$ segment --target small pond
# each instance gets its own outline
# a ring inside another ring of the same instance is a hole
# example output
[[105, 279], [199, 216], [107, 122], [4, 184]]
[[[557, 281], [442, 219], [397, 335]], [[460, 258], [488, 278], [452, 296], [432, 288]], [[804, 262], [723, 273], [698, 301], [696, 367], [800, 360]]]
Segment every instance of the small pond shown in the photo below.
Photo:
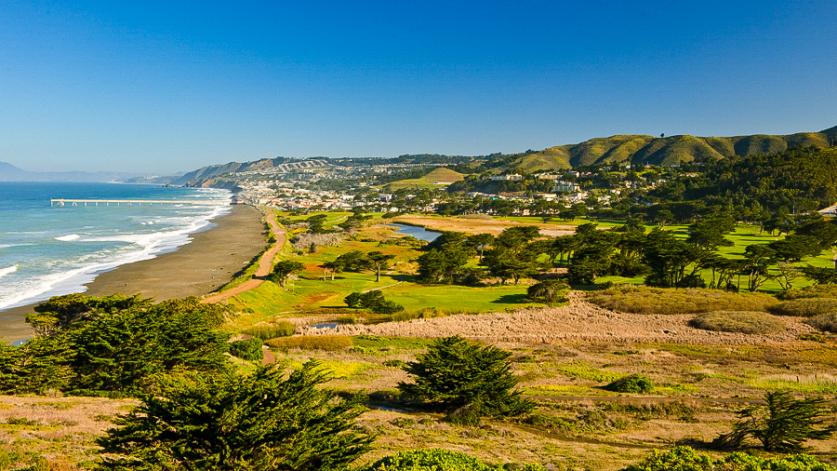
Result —
[[397, 223], [391, 223], [390, 225], [394, 226], [399, 233], [410, 236], [423, 241], [431, 242], [441, 235], [440, 232], [428, 230], [423, 227]]

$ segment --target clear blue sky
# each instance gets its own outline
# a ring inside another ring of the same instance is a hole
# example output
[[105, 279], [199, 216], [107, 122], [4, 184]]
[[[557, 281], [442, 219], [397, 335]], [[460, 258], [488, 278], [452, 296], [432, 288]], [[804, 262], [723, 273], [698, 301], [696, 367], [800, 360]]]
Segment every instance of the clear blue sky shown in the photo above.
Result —
[[0, 159], [33, 170], [120, 170], [168, 173], [214, 163], [277, 156], [392, 156], [405, 153], [472, 154], [519, 151], [620, 133], [723, 135], [819, 130], [837, 124], [837, 1], [527, 1], [377, 1], [213, 2], [143, 1], [59, 2], [0, 0]]

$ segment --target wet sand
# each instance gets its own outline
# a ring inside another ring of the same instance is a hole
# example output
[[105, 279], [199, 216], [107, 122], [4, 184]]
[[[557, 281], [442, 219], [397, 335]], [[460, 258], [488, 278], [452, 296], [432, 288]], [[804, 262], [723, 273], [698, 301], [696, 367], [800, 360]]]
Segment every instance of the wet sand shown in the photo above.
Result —
[[[161, 255], [153, 259], [123, 265], [111, 271], [100, 274], [94, 281], [87, 285], [87, 294], [96, 295], [125, 294], [137, 294], [159, 300], [181, 297], [202, 295], [211, 292], [225, 284], [265, 248], [266, 240], [260, 212], [254, 206], [234, 206], [231, 213], [213, 220], [215, 227], [192, 235], [192, 241], [175, 251]], [[31, 331], [23, 319], [32, 310], [32, 304], [0, 312], [0, 340], [11, 341], [31, 336]]]

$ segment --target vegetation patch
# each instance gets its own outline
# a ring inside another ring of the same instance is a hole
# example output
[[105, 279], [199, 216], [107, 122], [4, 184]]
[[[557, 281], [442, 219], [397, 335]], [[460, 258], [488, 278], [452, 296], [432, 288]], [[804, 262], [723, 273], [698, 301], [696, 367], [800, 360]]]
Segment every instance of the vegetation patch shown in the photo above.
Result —
[[244, 330], [243, 333], [264, 340], [294, 335], [296, 326], [293, 323], [285, 321], [280, 321], [274, 323], [257, 325]]
[[259, 338], [255, 337], [250, 339], [235, 341], [230, 343], [229, 348], [230, 354], [241, 359], [251, 361], [262, 360], [262, 349], [263, 341]]
[[774, 457], [761, 457], [738, 452], [716, 459], [706, 454], [700, 453], [689, 447], [680, 446], [667, 451], [655, 451], [640, 463], [628, 466], [622, 471], [670, 471], [674, 470], [685, 471], [732, 470], [765, 471], [776, 471], [780, 470], [795, 471], [833, 471], [835, 468], [826, 463], [822, 463], [812, 456], [802, 454]]
[[558, 365], [555, 369], [562, 375], [572, 378], [577, 378], [597, 382], [612, 381], [618, 378], [621, 374], [614, 372], [600, 369], [584, 361], [573, 361], [571, 362]]
[[643, 375], [633, 374], [618, 379], [604, 386], [603, 389], [613, 392], [626, 393], [649, 393], [655, 388], [650, 378]]
[[829, 283], [810, 286], [800, 289], [789, 289], [778, 296], [784, 300], [789, 300], [805, 298], [837, 298], [837, 284]]
[[689, 321], [689, 325], [696, 328], [713, 331], [742, 333], [751, 334], [765, 334], [778, 332], [784, 329], [784, 325], [782, 321], [764, 312], [752, 311], [717, 311], [701, 314]]
[[783, 302], [771, 307], [770, 312], [779, 315], [807, 317], [811, 317], [820, 315], [837, 313], [837, 298], [802, 298]]
[[775, 298], [767, 294], [755, 293], [738, 293], [716, 290], [693, 288], [678, 289], [623, 285], [610, 288], [590, 296], [589, 300], [596, 305], [615, 311], [644, 314], [679, 314], [698, 313], [714, 311], [763, 311], [776, 303]]
[[513, 465], [499, 466], [488, 464], [478, 459], [463, 453], [439, 449], [432, 449], [428, 450], [412, 450], [385, 457], [360, 470], [363, 471], [500, 471], [506, 469], [513, 469], [523, 471], [542, 471], [543, 467], [536, 465]]
[[267, 340], [265, 343], [271, 347], [283, 350], [294, 349], [334, 351], [347, 349], [353, 345], [352, 337], [348, 336], [332, 335], [319, 335], [315, 336], [302, 336], [284, 337]]
[[821, 331], [832, 333], [837, 333], [837, 312], [832, 312], [830, 313], [820, 314], [812, 317], [806, 320], [806, 323]]

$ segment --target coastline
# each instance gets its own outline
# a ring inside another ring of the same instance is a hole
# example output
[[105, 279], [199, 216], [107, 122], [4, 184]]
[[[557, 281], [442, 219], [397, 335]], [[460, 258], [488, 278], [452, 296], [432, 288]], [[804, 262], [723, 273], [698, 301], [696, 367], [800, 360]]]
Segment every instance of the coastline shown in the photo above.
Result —
[[[130, 263], [100, 274], [91, 282], [86, 285], [86, 294], [99, 296], [115, 294], [138, 294], [159, 300], [207, 294], [224, 285], [264, 249], [266, 243], [260, 211], [252, 206], [234, 205], [229, 213], [211, 220], [213, 227], [190, 235], [191, 241], [172, 252], [162, 254], [152, 259]], [[24, 320], [26, 314], [32, 311], [33, 304], [3, 310], [0, 314], [0, 341], [12, 341], [28, 337], [33, 333]]]

